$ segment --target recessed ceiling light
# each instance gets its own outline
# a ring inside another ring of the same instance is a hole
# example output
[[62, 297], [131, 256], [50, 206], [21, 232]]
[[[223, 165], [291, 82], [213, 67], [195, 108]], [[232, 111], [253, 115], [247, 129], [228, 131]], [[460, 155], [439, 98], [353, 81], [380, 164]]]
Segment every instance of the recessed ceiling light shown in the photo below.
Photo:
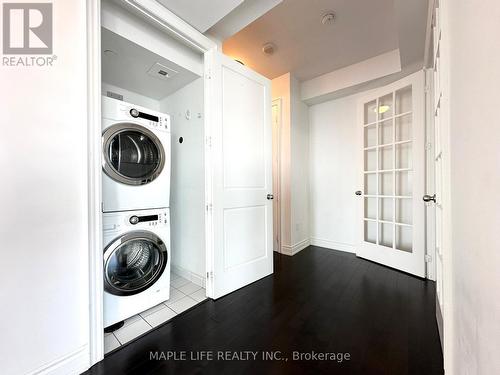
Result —
[[267, 55], [273, 55], [276, 50], [276, 45], [270, 42], [266, 43], [262, 46], [262, 52]]
[[322, 24], [325, 25], [329, 25], [334, 23], [336, 16], [335, 18], [335, 13], [332, 11], [331, 11], [324, 13], [321, 19]]

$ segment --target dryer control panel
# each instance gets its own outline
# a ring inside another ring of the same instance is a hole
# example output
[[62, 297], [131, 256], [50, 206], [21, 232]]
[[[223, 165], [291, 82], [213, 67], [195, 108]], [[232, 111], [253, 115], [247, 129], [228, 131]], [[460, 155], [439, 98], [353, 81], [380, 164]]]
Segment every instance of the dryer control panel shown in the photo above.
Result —
[[142, 119], [141, 123], [146, 124], [154, 128], [162, 130], [169, 130], [169, 120], [170, 120], [168, 116], [162, 116], [161, 114], [152, 112], [147, 112], [142, 110], [137, 107], [128, 107], [124, 108], [133, 119]]
[[141, 224], [149, 226], [156, 226], [169, 223], [168, 222], [167, 215], [162, 213], [161, 213], [156, 214], [138, 215], [134, 214], [129, 217], [128, 222], [132, 225], [136, 225]]
[[142, 125], [154, 130], [169, 132], [171, 127], [171, 120], [169, 114], [164, 113], [153, 110], [134, 104], [118, 100], [103, 96], [102, 107], [102, 115], [103, 119], [113, 120], [118, 122], [129, 121]]

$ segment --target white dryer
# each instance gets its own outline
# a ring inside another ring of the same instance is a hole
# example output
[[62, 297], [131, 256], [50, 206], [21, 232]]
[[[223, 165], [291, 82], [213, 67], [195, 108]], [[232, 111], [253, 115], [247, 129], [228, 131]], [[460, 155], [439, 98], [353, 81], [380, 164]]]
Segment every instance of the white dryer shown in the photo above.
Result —
[[102, 141], [103, 163], [102, 191], [103, 199], [103, 212], [110, 212], [163, 207], [169, 207], [170, 191], [171, 147], [170, 116], [128, 103], [103, 96], [102, 101]]
[[103, 213], [103, 241], [105, 245], [103, 261], [104, 285], [104, 328], [113, 325], [169, 299], [170, 279], [170, 229], [169, 208], [108, 213]]

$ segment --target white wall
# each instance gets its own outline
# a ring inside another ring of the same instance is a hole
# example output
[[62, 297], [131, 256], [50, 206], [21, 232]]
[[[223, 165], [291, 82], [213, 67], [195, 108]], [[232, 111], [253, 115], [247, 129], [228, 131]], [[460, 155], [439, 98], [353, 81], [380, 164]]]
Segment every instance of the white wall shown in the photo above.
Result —
[[[123, 100], [126, 102], [138, 105], [153, 110], [160, 111], [160, 102], [156, 100], [151, 98], [131, 91], [117, 86], [102, 82], [102, 95], [107, 96], [107, 92], [109, 91], [123, 95]], [[107, 78], [103, 76], [103, 81]]]
[[[199, 78], [167, 98], [161, 102], [161, 110], [170, 114], [172, 119], [172, 168], [171, 191], [171, 232], [172, 264], [174, 268], [184, 276], [190, 277], [186, 272], [191, 273], [191, 279], [196, 282], [205, 281], [205, 223], [204, 152], [205, 148], [204, 135], [204, 91], [203, 78]], [[186, 109], [192, 114], [190, 119], [186, 119]], [[179, 137], [183, 137], [183, 144], [179, 143]]]
[[359, 94], [311, 106], [309, 110], [310, 132], [310, 180], [311, 244], [346, 251], [353, 251], [356, 244], [356, 228], [358, 224], [357, 212], [356, 208], [358, 203], [354, 192], [360, 189], [358, 171], [360, 148], [357, 129], [357, 103]]
[[281, 173], [280, 186], [281, 230], [281, 246], [291, 247], [291, 208], [290, 173], [291, 160], [290, 156], [291, 142], [291, 132], [290, 127], [291, 119], [290, 86], [290, 74], [288, 73], [272, 80], [272, 99], [281, 99], [281, 111], [280, 148], [280, 163]]
[[500, 33], [500, 3], [495, 0], [478, 1], [447, 1], [450, 44], [450, 154], [451, 172], [453, 279], [454, 346], [453, 360], [454, 374], [500, 374], [500, 257], [498, 233], [500, 226], [500, 171], [500, 132], [498, 111], [500, 78], [500, 45], [497, 37]]
[[66, 373], [80, 373], [88, 365], [89, 315], [87, 188], [87, 112], [86, 79], [87, 75], [86, 24], [86, 7], [84, 1], [68, 0], [54, 0], [54, 53], [58, 58], [52, 67], [0, 67], [0, 105], [2, 109], [0, 151], [0, 167], [3, 181], [0, 188], [0, 204], [2, 208], [0, 231], [2, 254], [2, 271], [0, 275], [0, 353], [2, 374], [21, 374], [58, 366], [57, 361], [68, 360], [58, 365], [65, 366]]
[[302, 246], [308, 246], [310, 234], [309, 229], [309, 129], [309, 111], [307, 105], [301, 101], [300, 83], [292, 76], [290, 81], [291, 123], [291, 177], [290, 181], [291, 187], [291, 242], [296, 251]]
[[280, 155], [281, 177], [280, 195], [281, 205], [281, 253], [292, 255], [309, 245], [309, 201], [308, 197], [309, 191], [308, 171], [309, 147], [308, 135], [309, 131], [308, 108], [300, 99], [300, 83], [288, 73], [272, 80], [272, 99], [281, 99], [282, 120], [280, 136], [281, 140], [281, 151]]

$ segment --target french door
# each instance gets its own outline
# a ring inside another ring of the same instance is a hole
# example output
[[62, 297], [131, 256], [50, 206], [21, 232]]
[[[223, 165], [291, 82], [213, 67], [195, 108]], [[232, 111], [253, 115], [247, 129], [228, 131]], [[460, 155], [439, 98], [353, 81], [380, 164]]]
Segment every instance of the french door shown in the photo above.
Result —
[[213, 178], [213, 216], [214, 234], [213, 297], [217, 298], [271, 274], [273, 270], [273, 222], [272, 157], [271, 85], [269, 80], [226, 56], [216, 52], [215, 57], [216, 64], [211, 74], [215, 89], [212, 96], [214, 116], [211, 132], [211, 145], [214, 169]]
[[360, 200], [360, 239], [356, 254], [361, 257], [425, 278], [425, 206], [422, 201], [425, 185], [425, 138], [424, 77], [423, 73], [416, 73], [389, 86], [376, 90], [359, 103], [359, 126], [362, 143], [362, 172], [360, 173], [362, 190], [356, 192]]

